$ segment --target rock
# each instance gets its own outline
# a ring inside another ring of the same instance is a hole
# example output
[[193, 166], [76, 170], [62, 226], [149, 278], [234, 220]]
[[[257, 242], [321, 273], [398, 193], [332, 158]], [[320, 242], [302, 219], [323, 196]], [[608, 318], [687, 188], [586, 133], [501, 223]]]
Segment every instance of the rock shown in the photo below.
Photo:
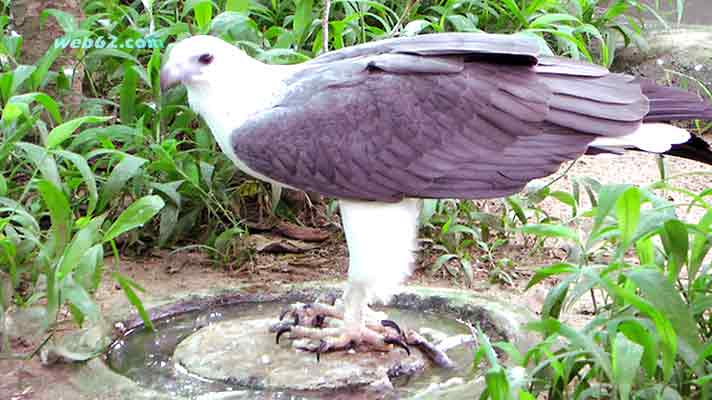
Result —
[[400, 350], [383, 353], [372, 352], [366, 353], [335, 352], [323, 354], [319, 363], [314, 354], [292, 348], [289, 341], [283, 339], [280, 346], [275, 345], [275, 337], [268, 330], [274, 319], [237, 319], [212, 324], [190, 336], [180, 343], [174, 353], [174, 361], [191, 373], [207, 379], [230, 383], [251, 389], [272, 390], [324, 391], [337, 389], [344, 390], [369, 387], [377, 384], [380, 389], [392, 389], [389, 378], [389, 371], [409, 371], [410, 375], [422, 371], [426, 364], [424, 357], [415, 350], [411, 356]]
[[49, 365], [60, 362], [68, 363], [88, 360], [102, 354], [111, 342], [110, 336], [111, 328], [105, 323], [100, 321], [92, 325], [79, 330], [70, 332], [63, 335], [56, 336], [52, 341], [43, 347], [40, 353], [40, 359], [43, 365]]
[[[661, 83], [679, 85], [686, 79], [676, 73], [688, 75], [700, 81], [709, 87], [712, 86], [712, 28], [697, 26], [689, 26], [667, 31], [654, 31], [647, 34], [646, 39], [649, 44], [649, 49], [643, 50], [633, 46], [619, 51], [611, 70], [630, 73], [650, 79]], [[690, 88], [699, 89], [695, 84], [690, 82]]]

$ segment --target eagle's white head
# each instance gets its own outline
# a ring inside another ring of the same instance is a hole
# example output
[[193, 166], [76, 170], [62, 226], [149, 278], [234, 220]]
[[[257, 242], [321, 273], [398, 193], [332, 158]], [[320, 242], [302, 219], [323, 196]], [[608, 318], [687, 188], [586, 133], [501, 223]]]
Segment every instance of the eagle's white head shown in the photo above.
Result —
[[206, 86], [220, 82], [224, 84], [226, 80], [233, 80], [245, 73], [243, 69], [254, 68], [259, 62], [253, 59], [238, 48], [216, 37], [203, 35], [188, 38], [179, 42], [172, 47], [161, 72], [161, 86], [164, 90], [179, 84], [185, 85], [188, 90], [205, 90]]
[[244, 169], [234, 153], [229, 141], [233, 132], [253, 115], [272, 106], [278, 99], [283, 86], [282, 80], [292, 72], [293, 67], [269, 65], [254, 59], [237, 47], [216, 37], [208, 36], [195, 36], [183, 40], [172, 46], [162, 69], [160, 78], [162, 90], [181, 84], [187, 88], [189, 106], [206, 121], [222, 150], [239, 166]]

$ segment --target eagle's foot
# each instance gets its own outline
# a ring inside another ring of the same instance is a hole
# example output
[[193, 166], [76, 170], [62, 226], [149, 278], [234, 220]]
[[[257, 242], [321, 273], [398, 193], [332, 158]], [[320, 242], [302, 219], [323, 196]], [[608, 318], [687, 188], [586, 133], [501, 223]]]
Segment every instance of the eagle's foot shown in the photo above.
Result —
[[[293, 303], [283, 309], [279, 316], [279, 322], [273, 325], [270, 330], [276, 333], [282, 331], [289, 326], [298, 326], [318, 328], [324, 328], [328, 326], [340, 326], [341, 322], [344, 318], [344, 306], [342, 300], [338, 299], [329, 304], [317, 301], [313, 303]], [[367, 327], [380, 332], [386, 327], [390, 327], [396, 330], [399, 334], [403, 334], [401, 330], [395, 322], [388, 320], [385, 313], [366, 308], [364, 311], [364, 322]]]
[[321, 354], [334, 351], [345, 351], [354, 350], [360, 352], [367, 352], [371, 351], [386, 352], [391, 351], [396, 347], [400, 347], [410, 356], [411, 352], [399, 327], [387, 319], [379, 328], [364, 327], [355, 332], [342, 327], [330, 328], [313, 328], [298, 326], [292, 326], [288, 331], [293, 342], [293, 346], [298, 349], [315, 353], [318, 361]]

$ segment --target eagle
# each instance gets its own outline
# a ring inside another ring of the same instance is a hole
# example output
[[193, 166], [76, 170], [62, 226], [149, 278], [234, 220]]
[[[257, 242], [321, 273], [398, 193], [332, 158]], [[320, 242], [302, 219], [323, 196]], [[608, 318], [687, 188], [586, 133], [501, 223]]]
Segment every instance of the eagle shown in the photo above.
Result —
[[[712, 164], [712, 152], [706, 142], [667, 122], [673, 120], [712, 119], [712, 108], [696, 95], [572, 59], [540, 55], [538, 42], [524, 36], [480, 33], [440, 33], [382, 40], [340, 49], [296, 65], [269, 65], [254, 59], [230, 43], [213, 36], [192, 36], [173, 45], [160, 72], [163, 91], [180, 83], [186, 87], [190, 107], [205, 120], [221, 150], [245, 173], [269, 183], [337, 198], [349, 254], [348, 278], [342, 298], [334, 304], [318, 302], [290, 307], [294, 322], [278, 330], [277, 341], [283, 333], [304, 343], [301, 348], [319, 353], [360, 347], [384, 351], [398, 347], [408, 348], [398, 325], [369, 306], [389, 299], [410, 274], [417, 245], [419, 198], [487, 199], [518, 193], [529, 181], [555, 173], [561, 164], [587, 153], [619, 153], [627, 149], [676, 155]], [[340, 320], [341, 324], [322, 326], [326, 317]]]

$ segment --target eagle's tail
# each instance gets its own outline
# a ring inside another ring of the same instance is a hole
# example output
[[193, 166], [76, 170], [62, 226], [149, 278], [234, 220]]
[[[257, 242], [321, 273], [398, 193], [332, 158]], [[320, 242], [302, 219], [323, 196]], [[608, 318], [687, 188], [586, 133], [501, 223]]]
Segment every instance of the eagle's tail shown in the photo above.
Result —
[[712, 120], [712, 106], [695, 94], [676, 88], [661, 86], [649, 80], [639, 80], [643, 94], [649, 99], [650, 109], [638, 131], [625, 136], [612, 138], [612, 137], [599, 138], [592, 142], [586, 154], [611, 153], [619, 153], [624, 149], [634, 150], [665, 154], [689, 159], [712, 165], [712, 148], [704, 139], [690, 134], [683, 129], [667, 124], [667, 122], [679, 120]]
[[[697, 95], [681, 89], [659, 85], [649, 80], [641, 80], [641, 86], [643, 93], [650, 100], [650, 110], [643, 122], [667, 122], [675, 120], [712, 120], [712, 106]], [[678, 144], [672, 144], [671, 149], [663, 153], [669, 155], [685, 158], [712, 165], [712, 149], [706, 141], [699, 137], [692, 135], [688, 141]]]

